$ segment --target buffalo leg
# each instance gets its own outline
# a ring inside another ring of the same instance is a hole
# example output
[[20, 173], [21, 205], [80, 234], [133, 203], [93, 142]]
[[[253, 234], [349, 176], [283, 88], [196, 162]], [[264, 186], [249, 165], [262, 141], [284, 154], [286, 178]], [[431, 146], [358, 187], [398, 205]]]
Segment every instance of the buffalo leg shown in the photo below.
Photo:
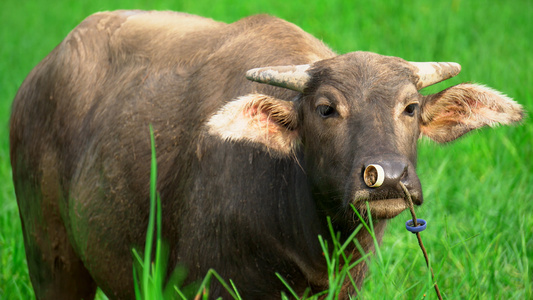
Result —
[[37, 299], [93, 299], [96, 291], [97, 286], [81, 260], [77, 255], [69, 241], [64, 223], [60, 215], [56, 188], [51, 193], [49, 181], [43, 180], [39, 189], [23, 184], [23, 181], [14, 182], [16, 189], [22, 223], [27, 260], [30, 276], [35, 293]]

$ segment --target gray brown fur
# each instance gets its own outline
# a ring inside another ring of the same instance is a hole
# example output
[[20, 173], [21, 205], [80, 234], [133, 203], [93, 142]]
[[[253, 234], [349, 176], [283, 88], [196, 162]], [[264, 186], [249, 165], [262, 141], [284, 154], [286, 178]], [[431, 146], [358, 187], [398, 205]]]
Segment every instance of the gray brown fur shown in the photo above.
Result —
[[[502, 95], [470, 85], [422, 97], [416, 90], [417, 75], [403, 59], [361, 52], [337, 56], [328, 47], [293, 24], [268, 16], [254, 16], [229, 24], [181, 13], [163, 12], [119, 11], [93, 14], [76, 27], [27, 77], [14, 100], [10, 126], [11, 161], [31, 280], [38, 299], [92, 299], [97, 285], [112, 299], [133, 299], [131, 248], [144, 245], [149, 209], [150, 152], [148, 125], [154, 125], [158, 164], [158, 183], [163, 209], [163, 237], [170, 247], [170, 266], [181, 264], [189, 269], [189, 281], [202, 278], [210, 267], [215, 269], [226, 279], [233, 279], [243, 299], [278, 299], [284, 288], [274, 272], [280, 273], [298, 293], [321, 291], [327, 287], [327, 271], [317, 236], [329, 237], [325, 216], [331, 216], [335, 227], [345, 239], [358, 224], [349, 204], [362, 208], [369, 200], [379, 217], [375, 224], [377, 239], [381, 240], [387, 218], [393, 217], [404, 208], [397, 201], [391, 211], [388, 200], [402, 197], [396, 185], [400, 180], [406, 184], [418, 204], [422, 203], [422, 191], [415, 172], [417, 139], [421, 133], [446, 143], [475, 128], [496, 123], [511, 123], [521, 118], [521, 107]], [[310, 64], [308, 87], [301, 93], [245, 80], [245, 72], [256, 67]], [[272, 149], [271, 139], [255, 140], [257, 135], [234, 133], [222, 139], [225, 123], [212, 120], [232, 117], [234, 99], [268, 101], [265, 105], [237, 106], [236, 127], [252, 123], [287, 141], [288, 148]], [[365, 164], [380, 163], [387, 172], [384, 185], [378, 189], [367, 188], [361, 176]], [[365, 251], [374, 251], [371, 236], [363, 231], [356, 236]], [[361, 287], [366, 268], [363, 262], [351, 270], [357, 286]], [[219, 284], [212, 284], [211, 297], [227, 296]], [[355, 290], [347, 282], [340, 296], [345, 299]], [[475, 105], [474, 118], [466, 118], [467, 105]], [[446, 110], [463, 98], [463, 110]], [[490, 103], [490, 116], [481, 116], [484, 103]], [[360, 255], [356, 249], [348, 248], [356, 260]]]

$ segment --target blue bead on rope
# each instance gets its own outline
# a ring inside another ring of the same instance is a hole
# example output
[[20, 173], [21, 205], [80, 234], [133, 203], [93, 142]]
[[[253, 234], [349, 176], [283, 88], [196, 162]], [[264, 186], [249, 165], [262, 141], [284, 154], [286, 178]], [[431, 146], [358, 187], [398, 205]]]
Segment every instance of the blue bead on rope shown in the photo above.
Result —
[[422, 231], [426, 229], [427, 223], [425, 220], [421, 219], [417, 219], [417, 224], [419, 225], [415, 227], [412, 219], [411, 219], [406, 222], [406, 229], [411, 232], [413, 233], [417, 233]]

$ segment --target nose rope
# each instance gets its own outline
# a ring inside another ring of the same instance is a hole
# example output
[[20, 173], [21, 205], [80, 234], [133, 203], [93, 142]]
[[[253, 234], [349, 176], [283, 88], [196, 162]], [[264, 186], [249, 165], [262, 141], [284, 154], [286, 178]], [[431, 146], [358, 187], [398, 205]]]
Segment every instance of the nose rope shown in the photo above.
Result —
[[434, 287], [439, 300], [443, 300], [435, 278], [434, 273], [432, 269], [429, 264], [429, 260], [427, 252], [422, 242], [420, 234], [420, 230], [416, 230], [417, 227], [419, 227], [419, 221], [421, 224], [420, 226], [426, 226], [426, 222], [421, 219], [417, 219], [415, 214], [414, 207], [411, 196], [405, 185], [401, 181], [399, 184], [403, 191], [405, 196], [404, 198], [410, 210], [412, 217], [412, 222], [410, 219], [407, 223], [411, 223], [413, 227], [409, 230], [409, 225], [407, 224], [408, 230], [416, 234], [417, 236], [418, 242], [423, 254], [426, 261], [426, 264], [431, 273], [432, 279], [434, 283]]
[[411, 214], [413, 218], [412, 221], [414, 225], [415, 228], [416, 226], [417, 228], [418, 224], [416, 216], [414, 209], [414, 207], [411, 196], [408, 190], [404, 184], [400, 181], [399, 183], [403, 191], [405, 196], [404, 198], [410, 210]]

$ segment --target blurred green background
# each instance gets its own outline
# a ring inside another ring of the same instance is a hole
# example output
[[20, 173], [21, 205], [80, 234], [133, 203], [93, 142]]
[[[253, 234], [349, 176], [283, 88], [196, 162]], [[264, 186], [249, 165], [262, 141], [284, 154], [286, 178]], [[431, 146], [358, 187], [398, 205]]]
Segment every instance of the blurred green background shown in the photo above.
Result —
[[[85, 17], [97, 11], [120, 9], [149, 9], [182, 11], [231, 22], [252, 14], [267, 13], [293, 22], [323, 41], [340, 53], [361, 50], [396, 56], [413, 61], [453, 61], [461, 63], [463, 71], [459, 76], [430, 88], [424, 92], [434, 92], [453, 84], [468, 81], [486, 84], [514, 98], [529, 111], [533, 111], [533, 41], [533, 0], [454, 1], [357, 1], [327, 0], [270, 1], [158, 0], [131, 0], [127, 1], [93, 0], [69, 1], [65, 0], [29, 1], [3, 0], [0, 4], [0, 299], [28, 299], [33, 297], [26, 266], [20, 223], [11, 178], [9, 159], [8, 124], [11, 102], [26, 75], [42, 59]], [[425, 204], [417, 210], [418, 217], [428, 220], [428, 228], [423, 235], [442, 293], [448, 299], [533, 299], [533, 123], [528, 116], [520, 126], [479, 130], [449, 145], [440, 145], [427, 141], [420, 141], [418, 171], [425, 192]], [[403, 224], [410, 216], [405, 212], [391, 222], [381, 248], [381, 254], [373, 259], [360, 297], [366, 299], [411, 299], [434, 296], [415, 237], [405, 231]]]

